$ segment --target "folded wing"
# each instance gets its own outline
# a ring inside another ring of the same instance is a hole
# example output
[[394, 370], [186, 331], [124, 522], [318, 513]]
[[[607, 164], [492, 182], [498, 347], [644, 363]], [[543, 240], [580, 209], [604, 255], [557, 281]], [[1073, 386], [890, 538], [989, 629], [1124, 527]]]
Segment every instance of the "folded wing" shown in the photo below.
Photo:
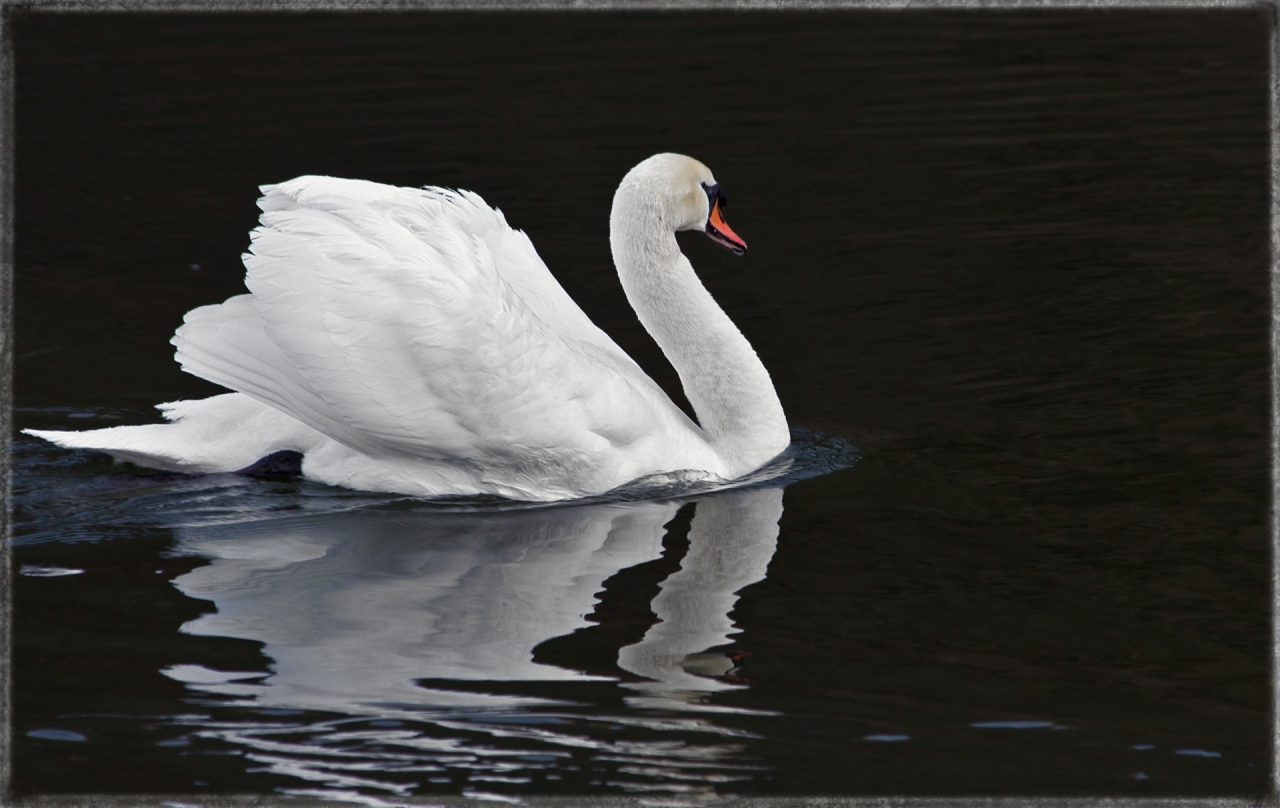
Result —
[[650, 379], [568, 297], [538, 257], [529, 240], [474, 194], [433, 188], [409, 189], [324, 177], [303, 177], [263, 189], [261, 226], [254, 230], [244, 260], [250, 294], [192, 311], [173, 339], [183, 369], [259, 400], [371, 458], [415, 459], [482, 469], [487, 476], [539, 465], [548, 473], [591, 473], [589, 458], [653, 437], [678, 445], [699, 431]]

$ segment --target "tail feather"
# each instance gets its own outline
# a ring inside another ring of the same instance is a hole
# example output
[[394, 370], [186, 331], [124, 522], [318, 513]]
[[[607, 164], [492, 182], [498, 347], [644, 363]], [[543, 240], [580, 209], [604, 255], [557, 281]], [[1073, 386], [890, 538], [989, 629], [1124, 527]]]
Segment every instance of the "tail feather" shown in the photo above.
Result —
[[24, 433], [47, 440], [61, 447], [105, 452], [116, 459], [150, 468], [187, 473], [237, 472], [273, 451], [288, 450], [305, 453], [326, 440], [320, 433], [272, 407], [239, 393], [229, 393], [202, 400], [170, 402], [157, 407], [173, 423], [115, 427], [81, 432], [26, 429]]

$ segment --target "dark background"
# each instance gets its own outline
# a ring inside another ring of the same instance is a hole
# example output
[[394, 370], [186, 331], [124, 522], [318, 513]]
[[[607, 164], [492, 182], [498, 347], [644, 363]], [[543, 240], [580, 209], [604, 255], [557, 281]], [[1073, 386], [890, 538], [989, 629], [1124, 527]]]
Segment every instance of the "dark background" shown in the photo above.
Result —
[[[475, 189], [526, 233], [580, 306], [680, 402], [677, 379], [626, 305], [608, 256], [607, 219], [613, 188], [630, 165], [659, 150], [689, 153], [709, 165], [732, 201], [727, 218], [751, 248], [740, 260], [693, 233], [681, 237], [687, 255], [770, 369], [791, 422], [852, 439], [866, 454], [854, 469], [791, 487], [770, 577], [746, 591], [734, 615], [752, 686], [737, 702], [785, 713], [753, 727], [771, 778], [733, 785], [736, 794], [1263, 794], [1271, 771], [1268, 203], [1268, 10], [289, 14], [11, 14], [16, 94], [16, 424], [76, 428], [64, 408], [95, 408], [139, 422], [153, 403], [219, 391], [177, 369], [168, 340], [186, 310], [243, 292], [239, 255], [256, 220], [256, 185], [311, 173]], [[14, 788], [21, 793], [187, 789], [213, 761], [182, 758], [100, 718], [108, 744], [66, 745], [21, 736], [58, 715], [179, 712], [181, 688], [155, 672], [179, 656], [253, 656], [253, 649], [173, 634], [199, 610], [151, 572], [195, 563], [164, 558], [164, 535], [56, 534], [60, 511], [40, 499], [56, 481], [23, 465], [57, 461], [79, 476], [120, 474], [99, 459], [58, 453], [20, 437], [15, 471], [17, 560], [98, 569], [97, 589], [51, 588], [63, 579], [18, 579], [14, 597]], [[1047, 716], [1073, 732], [974, 732], [971, 722]], [[211, 790], [270, 790], [229, 758]], [[614, 581], [605, 603], [651, 598], [657, 578]], [[911, 744], [865, 744], [871, 732], [909, 733]], [[1181, 748], [1218, 751], [1219, 759], [1172, 754]]]

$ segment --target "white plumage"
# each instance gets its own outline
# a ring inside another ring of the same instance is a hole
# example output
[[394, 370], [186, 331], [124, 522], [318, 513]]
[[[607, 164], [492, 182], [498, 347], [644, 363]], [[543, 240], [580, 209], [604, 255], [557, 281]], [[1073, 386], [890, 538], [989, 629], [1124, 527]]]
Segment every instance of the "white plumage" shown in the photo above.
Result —
[[223, 472], [241, 469], [275, 450], [301, 451], [304, 476], [333, 485], [422, 496], [493, 494], [528, 500], [558, 500], [598, 494], [650, 474], [687, 470], [727, 481], [758, 468], [787, 447], [788, 433], [775, 392], [755, 353], [698, 281], [675, 243], [674, 230], [711, 228], [719, 220], [710, 172], [691, 158], [659, 154], [631, 170], [615, 197], [610, 236], [620, 276], [633, 306], [680, 374], [703, 426], [694, 424], [607, 335], [594, 325], [555, 281], [527, 238], [473, 192], [392, 187], [364, 181], [309, 176], [262, 188], [261, 218], [244, 259], [249, 293], [190, 311], [172, 341], [183, 369], [237, 392], [207, 399], [159, 405], [171, 423], [77, 432], [28, 431], [62, 446], [100, 450], [141, 465], [185, 472]]

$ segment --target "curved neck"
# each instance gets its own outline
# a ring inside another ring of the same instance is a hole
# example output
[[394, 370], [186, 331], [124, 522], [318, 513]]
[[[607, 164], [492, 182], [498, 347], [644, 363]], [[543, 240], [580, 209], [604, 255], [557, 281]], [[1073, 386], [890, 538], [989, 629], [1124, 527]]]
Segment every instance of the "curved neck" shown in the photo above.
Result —
[[663, 211], [624, 185], [615, 197], [610, 226], [611, 249], [623, 289], [640, 320], [679, 375], [686, 394], [711, 445], [725, 463], [730, 479], [758, 468], [784, 450], [790, 441], [785, 417], [768, 372], [744, 336], [706, 290], [676, 242], [674, 228], [664, 221]]

